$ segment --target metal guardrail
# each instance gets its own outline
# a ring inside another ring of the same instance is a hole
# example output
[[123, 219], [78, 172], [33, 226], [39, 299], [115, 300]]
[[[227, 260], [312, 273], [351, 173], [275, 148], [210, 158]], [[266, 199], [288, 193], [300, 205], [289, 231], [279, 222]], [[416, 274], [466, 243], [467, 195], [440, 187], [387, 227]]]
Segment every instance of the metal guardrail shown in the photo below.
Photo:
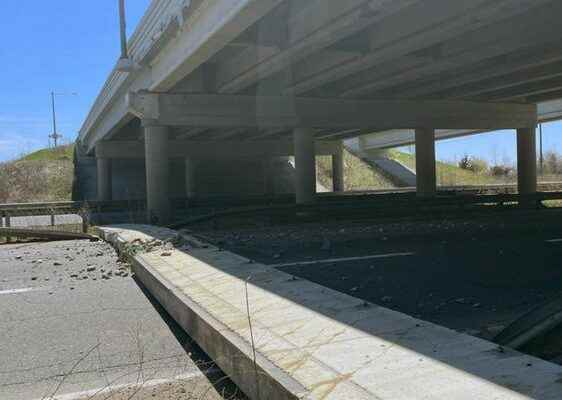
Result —
[[[133, 201], [109, 201], [105, 202], [95, 201], [88, 202], [84, 201], [73, 201], [29, 203], [0, 204], [0, 228], [3, 232], [7, 242], [10, 242], [12, 236], [21, 237], [14, 232], [24, 229], [22, 234], [26, 237], [30, 237], [29, 232], [36, 232], [35, 237], [44, 237], [45, 234], [49, 235], [48, 229], [54, 231], [57, 225], [56, 216], [66, 215], [76, 215], [80, 217], [81, 221], [81, 230], [83, 234], [87, 233], [92, 219], [92, 215], [99, 215], [103, 213], [120, 212], [126, 210], [145, 209], [145, 201], [135, 200]], [[23, 227], [21, 226], [16, 228], [14, 225], [14, 218], [31, 217], [40, 217], [42, 216], [50, 216], [50, 224], [46, 225], [44, 223], [38, 224], [31, 223]], [[80, 221], [62, 225], [66, 230], [70, 230], [68, 225], [79, 225]], [[64, 232], [71, 235], [71, 232]]]

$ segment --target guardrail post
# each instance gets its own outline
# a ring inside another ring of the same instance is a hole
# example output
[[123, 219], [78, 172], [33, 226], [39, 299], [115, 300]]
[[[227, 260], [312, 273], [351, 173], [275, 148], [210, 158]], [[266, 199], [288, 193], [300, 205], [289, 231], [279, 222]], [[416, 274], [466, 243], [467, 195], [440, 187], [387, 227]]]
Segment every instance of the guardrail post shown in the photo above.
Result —
[[[11, 221], [10, 216], [7, 212], [5, 215], [5, 226], [8, 228], [12, 227], [11, 226]], [[11, 243], [11, 236], [7, 235], [6, 237], [6, 241], [7, 243]]]
[[55, 226], [55, 215], [54, 210], [51, 209], [50, 214], [50, 219], [52, 228], [53, 227]]
[[84, 233], [88, 233], [89, 227], [89, 219], [87, 214], [85, 213], [83, 213], [82, 218], [82, 232]]

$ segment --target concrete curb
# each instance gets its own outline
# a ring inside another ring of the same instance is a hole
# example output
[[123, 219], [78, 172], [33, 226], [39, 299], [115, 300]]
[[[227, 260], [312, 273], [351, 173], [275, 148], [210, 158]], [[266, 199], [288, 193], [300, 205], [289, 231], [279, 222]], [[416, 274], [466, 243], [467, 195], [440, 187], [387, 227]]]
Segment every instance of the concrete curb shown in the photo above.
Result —
[[[242, 391], [252, 398], [264, 400], [289, 400], [305, 398], [306, 389], [260, 354], [256, 353], [256, 364], [259, 385], [256, 385], [256, 370], [254, 365], [252, 348], [237, 335], [231, 331], [222, 323], [213, 317], [205, 310], [179, 291], [146, 262], [138, 257], [125, 254], [131, 263], [133, 272], [140, 281], [184, 330], [237, 385]], [[103, 230], [98, 230], [100, 237], [114, 245], [122, 255], [126, 242], [116, 234], [109, 234]], [[190, 239], [197, 244], [197, 239]]]

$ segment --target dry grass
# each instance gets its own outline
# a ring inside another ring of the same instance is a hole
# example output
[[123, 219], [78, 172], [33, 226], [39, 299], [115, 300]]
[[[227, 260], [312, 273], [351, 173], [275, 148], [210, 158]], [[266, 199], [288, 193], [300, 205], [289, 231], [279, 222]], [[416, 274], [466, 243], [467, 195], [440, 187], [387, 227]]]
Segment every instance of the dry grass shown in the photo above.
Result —
[[55, 149], [43, 150], [33, 153], [15, 161], [0, 164], [0, 203], [15, 203], [45, 201], [59, 201], [70, 200], [71, 196], [74, 168], [72, 160], [73, 146], [66, 146]]

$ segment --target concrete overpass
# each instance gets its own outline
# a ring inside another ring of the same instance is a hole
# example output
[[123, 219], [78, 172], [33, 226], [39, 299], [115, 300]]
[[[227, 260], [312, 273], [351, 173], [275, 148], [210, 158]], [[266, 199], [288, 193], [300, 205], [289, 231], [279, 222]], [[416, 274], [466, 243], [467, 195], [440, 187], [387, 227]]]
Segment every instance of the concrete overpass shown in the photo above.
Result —
[[[416, 142], [418, 194], [435, 195], [435, 139], [498, 129], [517, 130], [519, 187], [522, 194], [536, 191], [535, 127], [538, 121], [557, 119], [562, 113], [562, 27], [559, 23], [562, 3], [555, 0], [478, 0], [458, 2], [447, 0], [154, 0], [129, 42], [130, 55], [135, 65], [131, 72], [120, 72], [116, 66], [101, 91], [79, 133], [79, 157], [96, 156], [97, 197], [109, 200], [116, 189], [115, 180], [128, 160], [138, 160], [133, 169], [145, 181], [149, 218], [160, 223], [169, 220], [169, 197], [174, 194], [193, 195], [210, 182], [227, 186], [224, 176], [238, 176], [240, 182], [248, 182], [259, 175], [265, 193], [283, 173], [270, 167], [272, 160], [295, 155], [295, 190], [298, 203], [315, 201], [315, 155], [332, 155], [335, 173], [334, 190], [343, 190], [342, 140], [369, 134], [380, 139], [376, 146], [387, 147]], [[244, 169], [232, 161], [246, 159]], [[180, 178], [170, 178], [181, 170]]]

